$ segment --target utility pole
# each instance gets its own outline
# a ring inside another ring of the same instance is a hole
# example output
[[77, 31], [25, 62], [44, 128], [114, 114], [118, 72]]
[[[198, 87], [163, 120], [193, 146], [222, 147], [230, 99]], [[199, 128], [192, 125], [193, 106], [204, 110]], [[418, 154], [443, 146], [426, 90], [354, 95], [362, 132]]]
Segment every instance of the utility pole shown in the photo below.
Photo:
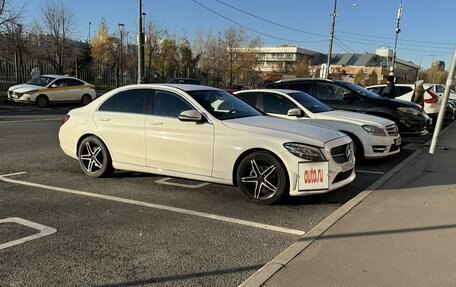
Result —
[[400, 20], [402, 16], [402, 0], [401, 0], [399, 8], [398, 8], [396, 25], [395, 32], [395, 40], [393, 56], [391, 65], [390, 70], [390, 75], [392, 75], [394, 76], [395, 63], [396, 59], [396, 55], [397, 45], [398, 35], [400, 32], [401, 31], [400, 26]]
[[91, 22], [89, 22], [89, 29], [88, 42], [90, 45], [91, 35]]
[[332, 18], [330, 34], [329, 43], [328, 57], [327, 62], [327, 66], [325, 72], [325, 78], [329, 78], [330, 62], [331, 62], [332, 52], [333, 43], [334, 35], [335, 21], [337, 14], [336, 15], [337, 7], [337, 0], [334, 0], [334, 7], [332, 15], [331, 13]]
[[144, 37], [142, 19], [142, 0], [138, 0], [138, 31], [138, 78], [137, 83], [139, 84], [143, 84], [144, 82]]
[[456, 49], [455, 49], [451, 66], [446, 82], [446, 85], [442, 101], [440, 105], [438, 116], [429, 152], [425, 168], [425, 171], [431, 172], [432, 168], [433, 159], [436, 147], [437, 147], [437, 142], [441, 129], [444, 118], [447, 105], [450, 92], [454, 79], [456, 67]]
[[118, 23], [119, 30], [120, 36], [120, 43], [119, 47], [120, 47], [119, 65], [120, 81], [118, 81], [119, 85], [121, 86], [123, 83], [123, 30], [124, 24], [120, 23]]

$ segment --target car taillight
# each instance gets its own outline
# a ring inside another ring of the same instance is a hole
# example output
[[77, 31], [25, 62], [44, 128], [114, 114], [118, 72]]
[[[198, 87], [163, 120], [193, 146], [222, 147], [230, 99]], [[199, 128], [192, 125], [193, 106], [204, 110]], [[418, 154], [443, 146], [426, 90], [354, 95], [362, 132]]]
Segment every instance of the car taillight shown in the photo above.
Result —
[[435, 94], [431, 89], [430, 87], [429, 89], [425, 91], [432, 97], [428, 99], [424, 99], [424, 102], [427, 103], [437, 103], [439, 99], [438, 95]]
[[70, 117], [70, 115], [66, 114], [68, 115], [65, 115], [62, 119], [60, 123], [61, 123], [61, 125], [65, 124], [67, 122]]

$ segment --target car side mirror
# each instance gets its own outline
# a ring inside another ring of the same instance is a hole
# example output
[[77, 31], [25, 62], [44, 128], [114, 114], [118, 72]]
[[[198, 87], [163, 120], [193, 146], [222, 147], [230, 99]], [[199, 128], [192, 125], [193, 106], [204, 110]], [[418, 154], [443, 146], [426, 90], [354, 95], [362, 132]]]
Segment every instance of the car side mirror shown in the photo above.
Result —
[[57, 83], [56, 85], [55, 83], [51, 85], [50, 88], [56, 88], [57, 87]]
[[186, 110], [184, 111], [183, 111], [179, 114], [178, 119], [181, 121], [197, 122], [201, 122], [202, 120], [202, 116], [200, 112], [196, 110]]
[[300, 117], [304, 116], [304, 115], [303, 111], [297, 108], [293, 108], [289, 110], [288, 109], [287, 116], [293, 116]]

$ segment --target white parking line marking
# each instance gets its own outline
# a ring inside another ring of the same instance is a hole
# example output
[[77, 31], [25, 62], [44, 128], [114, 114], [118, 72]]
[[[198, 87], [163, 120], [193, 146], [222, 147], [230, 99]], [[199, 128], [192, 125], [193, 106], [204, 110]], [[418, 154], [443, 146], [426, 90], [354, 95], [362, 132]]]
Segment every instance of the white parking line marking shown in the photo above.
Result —
[[25, 174], [28, 172], [15, 172], [17, 173], [12, 173], [8, 174], [0, 175], [0, 178], [3, 177], [13, 176], [18, 175]]
[[203, 187], [204, 186], [211, 184], [209, 183], [203, 183], [205, 182], [198, 184], [186, 184], [169, 182], [169, 180], [171, 180], [173, 179], [169, 177], [158, 180], [157, 180], [154, 182], [161, 184], [175, 186], [181, 187], [194, 189]]
[[374, 171], [362, 170], [355, 170], [355, 172], [363, 173], [367, 173], [376, 174], [382, 175], [385, 173], [383, 172]]
[[10, 217], [12, 218], [7, 218], [0, 220], [0, 224], [3, 223], [15, 223], [29, 227], [35, 229], [39, 231], [39, 233], [29, 236], [28, 236], [15, 240], [1, 244], [0, 245], [0, 250], [24, 243], [28, 241], [30, 241], [36, 239], [53, 234], [57, 231], [57, 229], [43, 225], [30, 221], [20, 218], [14, 217]]
[[60, 116], [59, 118], [48, 118], [42, 119], [26, 120], [7, 121], [4, 121], [0, 122], [0, 124], [18, 123], [29, 122], [33, 122], [50, 121], [59, 121], [61, 120]]
[[233, 218], [212, 214], [180, 208], [169, 206], [151, 203], [128, 199], [112, 196], [81, 191], [70, 189], [46, 185], [24, 181], [11, 179], [4, 176], [0, 176], [0, 180], [11, 183], [39, 188], [61, 192], [78, 195], [108, 200], [112, 201], [147, 207], [190, 215], [231, 223], [263, 229], [273, 231], [296, 235], [300, 236], [306, 233], [303, 231], [297, 230], [276, 226], [254, 222]]

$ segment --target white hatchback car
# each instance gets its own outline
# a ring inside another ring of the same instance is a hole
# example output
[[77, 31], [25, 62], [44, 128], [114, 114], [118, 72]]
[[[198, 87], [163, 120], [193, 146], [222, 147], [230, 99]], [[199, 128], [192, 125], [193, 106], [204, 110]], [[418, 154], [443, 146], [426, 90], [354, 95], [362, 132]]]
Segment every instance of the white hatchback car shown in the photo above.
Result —
[[[431, 85], [423, 84], [425, 90], [424, 99], [424, 105], [423, 109], [431, 118], [436, 119], [439, 111], [441, 101], [441, 97], [433, 91]], [[397, 91], [397, 95], [396, 99], [399, 99], [407, 101], [411, 101], [414, 92], [415, 84], [395, 84]], [[382, 85], [377, 85], [366, 87], [366, 89], [370, 91], [380, 95], [382, 91], [386, 86], [386, 84], [380, 84]]]
[[8, 89], [8, 100], [15, 102], [35, 104], [39, 107], [43, 108], [49, 105], [49, 103], [56, 103], [77, 102], [86, 105], [96, 98], [96, 93], [93, 85], [76, 78], [57, 75], [42, 75], [26, 83], [13, 86]]
[[169, 84], [128, 85], [111, 91], [84, 107], [71, 110], [63, 119], [59, 134], [60, 146], [66, 154], [78, 160], [84, 173], [92, 177], [106, 176], [115, 169], [145, 172], [239, 186], [244, 196], [253, 201], [269, 204], [277, 201], [286, 195], [296, 196], [327, 192], [350, 183], [355, 178], [353, 149], [351, 139], [343, 133], [334, 130], [267, 116], [226, 91], [206, 86]]
[[400, 152], [401, 139], [396, 125], [393, 121], [379, 117], [365, 114], [347, 111], [336, 111], [324, 103], [304, 92], [292, 90], [278, 89], [265, 89], [263, 90], [253, 90], [239, 91], [234, 93], [235, 95], [264, 112], [274, 116], [294, 120], [299, 120], [304, 122], [326, 127], [336, 129], [345, 133], [351, 137], [355, 145], [355, 153], [357, 158], [380, 158], [395, 154]]

